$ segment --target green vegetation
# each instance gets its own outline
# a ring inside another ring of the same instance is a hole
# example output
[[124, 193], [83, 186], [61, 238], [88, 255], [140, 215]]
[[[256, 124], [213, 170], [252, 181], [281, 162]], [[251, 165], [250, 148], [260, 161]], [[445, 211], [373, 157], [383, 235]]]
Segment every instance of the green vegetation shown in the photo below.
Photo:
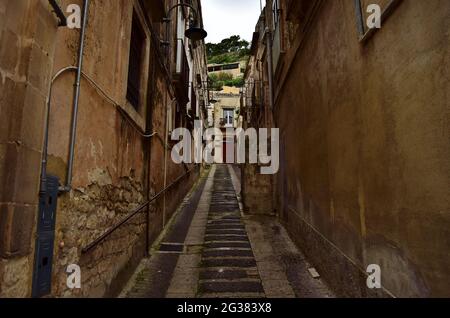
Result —
[[216, 74], [211, 74], [209, 77], [210, 83], [211, 90], [220, 91], [223, 89], [223, 86], [236, 87], [243, 87], [245, 82], [243, 77], [233, 78], [232, 74], [224, 73], [218, 73]]
[[219, 44], [207, 43], [206, 46], [208, 58], [208, 63], [213, 64], [224, 64], [238, 62], [242, 60], [246, 60], [250, 53], [250, 44], [248, 41], [241, 39], [239, 35], [235, 35], [223, 40]]
[[[241, 39], [238, 35], [222, 40], [219, 44], [207, 43], [206, 46], [209, 64], [224, 64], [235, 63], [243, 61], [247, 61], [250, 54], [250, 44], [248, 41]], [[235, 78], [230, 74], [224, 73], [210, 74], [210, 85], [213, 90], [219, 91], [223, 89], [223, 86], [242, 87], [244, 86], [244, 80], [243, 76]]]
[[228, 64], [241, 61], [246, 59], [247, 55], [241, 52], [233, 52], [229, 53], [226, 53], [211, 57], [208, 61], [212, 64]]

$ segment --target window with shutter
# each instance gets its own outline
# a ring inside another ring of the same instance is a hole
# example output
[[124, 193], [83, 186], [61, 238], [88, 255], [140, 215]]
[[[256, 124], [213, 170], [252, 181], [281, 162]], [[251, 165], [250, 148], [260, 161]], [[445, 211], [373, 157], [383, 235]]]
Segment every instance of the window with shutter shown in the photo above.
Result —
[[132, 27], [130, 47], [129, 62], [128, 76], [127, 91], [127, 99], [132, 106], [137, 110], [139, 109], [140, 103], [141, 80], [143, 57], [145, 45], [145, 41], [146, 37], [136, 12], [133, 13]]

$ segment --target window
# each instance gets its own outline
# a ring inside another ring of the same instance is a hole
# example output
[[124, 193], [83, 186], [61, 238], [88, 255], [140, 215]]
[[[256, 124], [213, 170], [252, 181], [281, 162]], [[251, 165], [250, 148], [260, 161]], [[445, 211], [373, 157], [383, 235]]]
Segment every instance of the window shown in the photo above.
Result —
[[209, 67], [208, 68], [208, 72], [217, 72], [227, 70], [233, 70], [241, 68], [239, 63], [234, 63], [232, 64], [226, 64], [217, 66]]
[[132, 26], [130, 48], [128, 73], [127, 92], [126, 96], [129, 103], [138, 111], [141, 101], [141, 81], [142, 73], [141, 71], [143, 63], [144, 52], [145, 48], [146, 36], [142, 26], [136, 12], [133, 12]]
[[272, 10], [274, 26], [274, 31], [280, 20], [280, 5], [279, 0], [273, 0], [272, 6]]
[[231, 64], [225, 65], [223, 66], [223, 70], [230, 70], [239, 69], [240, 64], [238, 63], [236, 64]]
[[223, 110], [224, 114], [224, 125], [227, 127], [233, 127], [234, 125], [234, 110], [232, 109], [225, 109]]

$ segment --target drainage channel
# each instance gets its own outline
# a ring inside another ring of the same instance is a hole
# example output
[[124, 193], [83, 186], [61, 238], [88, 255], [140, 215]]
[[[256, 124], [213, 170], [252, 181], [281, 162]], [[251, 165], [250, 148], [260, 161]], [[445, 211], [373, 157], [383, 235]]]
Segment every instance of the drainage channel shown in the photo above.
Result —
[[207, 227], [206, 228], [199, 280], [198, 297], [233, 298], [242, 298], [247, 297], [258, 298], [265, 297], [264, 290], [258, 273], [256, 261], [241, 216], [238, 202], [229, 171], [226, 165], [218, 165], [215, 173], [211, 204], [209, 210]]

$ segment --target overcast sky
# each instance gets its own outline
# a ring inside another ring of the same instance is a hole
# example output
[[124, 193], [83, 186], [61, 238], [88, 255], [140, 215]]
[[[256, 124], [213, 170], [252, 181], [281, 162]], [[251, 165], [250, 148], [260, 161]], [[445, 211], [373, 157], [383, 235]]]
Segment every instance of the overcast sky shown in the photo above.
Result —
[[[205, 28], [208, 32], [208, 36], [205, 41], [213, 43], [219, 43], [222, 39], [227, 38], [233, 35], [239, 35], [244, 39], [251, 42], [253, 33], [260, 14], [260, 0], [202, 0], [202, 5]], [[262, 0], [263, 4], [266, 1]]]

